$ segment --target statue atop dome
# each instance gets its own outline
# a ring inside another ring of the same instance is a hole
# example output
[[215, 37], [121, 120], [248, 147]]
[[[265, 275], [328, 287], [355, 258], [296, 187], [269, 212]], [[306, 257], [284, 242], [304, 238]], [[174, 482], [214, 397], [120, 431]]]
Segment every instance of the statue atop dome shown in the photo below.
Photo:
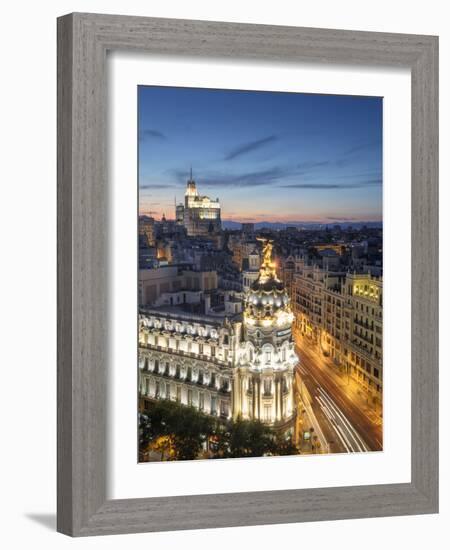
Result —
[[264, 283], [271, 279], [273, 279], [278, 282], [279, 281], [276, 274], [276, 263], [272, 261], [273, 240], [264, 238], [258, 238], [257, 240], [263, 243], [263, 258], [260, 267], [260, 275], [258, 280], [260, 283]]

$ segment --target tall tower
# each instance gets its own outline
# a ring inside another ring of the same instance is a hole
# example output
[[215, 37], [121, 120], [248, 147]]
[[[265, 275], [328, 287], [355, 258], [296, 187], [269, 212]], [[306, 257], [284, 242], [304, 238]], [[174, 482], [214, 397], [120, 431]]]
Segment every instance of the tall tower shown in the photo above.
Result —
[[189, 208], [190, 207], [195, 203], [195, 199], [199, 196], [198, 191], [196, 187], [196, 183], [193, 179], [192, 174], [192, 168], [191, 166], [190, 173], [190, 177], [187, 183], [185, 194], [185, 208]]
[[291, 329], [294, 317], [290, 305], [290, 301], [283, 284], [277, 277], [275, 264], [272, 260], [272, 241], [264, 239], [262, 260], [259, 271], [259, 276], [245, 296], [243, 327], [243, 349], [238, 370], [238, 374], [235, 378], [235, 400], [234, 405], [235, 417], [240, 415], [244, 418], [260, 420], [284, 433], [292, 433], [295, 420], [294, 385], [294, 369], [299, 360], [295, 352]]
[[183, 223], [186, 229], [188, 236], [209, 236], [213, 233], [219, 233], [221, 229], [220, 206], [219, 199], [214, 200], [206, 196], [200, 195], [196, 186], [196, 182], [193, 180], [191, 168], [190, 176], [186, 186], [184, 208], [178, 208], [177, 213], [177, 220], [183, 216]]

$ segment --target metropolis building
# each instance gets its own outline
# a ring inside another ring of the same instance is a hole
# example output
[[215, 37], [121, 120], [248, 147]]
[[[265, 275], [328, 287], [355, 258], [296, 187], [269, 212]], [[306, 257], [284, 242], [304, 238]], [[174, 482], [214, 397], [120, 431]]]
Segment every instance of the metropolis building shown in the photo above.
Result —
[[179, 305], [152, 307], [141, 307], [139, 317], [139, 386], [140, 408], [143, 412], [154, 399], [168, 399], [193, 406], [207, 414], [227, 420], [240, 418], [260, 420], [281, 433], [293, 434], [296, 414], [294, 400], [294, 369], [298, 361], [294, 348], [291, 331], [293, 320], [289, 298], [276, 274], [271, 257], [272, 243], [266, 241], [258, 278], [247, 292], [238, 309], [229, 307], [237, 300], [228, 299], [223, 310], [218, 311], [211, 307], [209, 294], [204, 296], [204, 313], [190, 313]]
[[199, 195], [195, 182], [192, 177], [192, 171], [186, 187], [184, 205], [180, 204], [176, 205], [176, 219], [177, 223], [184, 226], [188, 236], [207, 236], [213, 233], [218, 233], [221, 229], [221, 215], [219, 199], [213, 200], [206, 196]]

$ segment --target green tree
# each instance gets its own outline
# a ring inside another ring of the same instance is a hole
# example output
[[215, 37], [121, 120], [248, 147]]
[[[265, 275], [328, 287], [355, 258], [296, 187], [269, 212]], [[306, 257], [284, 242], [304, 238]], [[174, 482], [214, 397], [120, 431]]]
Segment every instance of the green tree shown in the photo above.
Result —
[[257, 457], [271, 454], [273, 450], [273, 437], [270, 428], [259, 421], [249, 421], [239, 419], [231, 425], [229, 436], [229, 447], [228, 456], [233, 457]]
[[187, 460], [197, 458], [205, 442], [214, 431], [215, 425], [214, 419], [198, 411], [194, 408], [186, 406], [167, 400], [160, 400], [153, 403], [145, 415], [141, 415], [142, 421], [140, 432], [140, 448], [146, 448], [150, 444], [159, 440], [165, 441], [164, 437], [169, 438], [171, 451], [167, 453], [167, 460]]
[[281, 456], [287, 456], [299, 454], [299, 451], [290, 438], [286, 439], [285, 437], [281, 436], [277, 436], [273, 443], [273, 454]]

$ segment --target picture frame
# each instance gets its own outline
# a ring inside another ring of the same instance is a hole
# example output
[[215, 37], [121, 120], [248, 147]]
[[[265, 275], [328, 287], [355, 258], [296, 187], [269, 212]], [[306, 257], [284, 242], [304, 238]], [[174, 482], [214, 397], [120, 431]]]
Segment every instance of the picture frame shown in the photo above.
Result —
[[[58, 18], [58, 414], [57, 531], [73, 536], [209, 528], [434, 513], [438, 513], [438, 37], [429, 36], [122, 16], [75, 13]], [[241, 58], [259, 60], [402, 67], [411, 69], [412, 268], [411, 325], [412, 336], [411, 391], [411, 482], [392, 484], [114, 500], [107, 499], [106, 438], [108, 417], [106, 394], [108, 355], [108, 187], [106, 151], [107, 103], [106, 53], [113, 50], [132, 50], [140, 53]]]

